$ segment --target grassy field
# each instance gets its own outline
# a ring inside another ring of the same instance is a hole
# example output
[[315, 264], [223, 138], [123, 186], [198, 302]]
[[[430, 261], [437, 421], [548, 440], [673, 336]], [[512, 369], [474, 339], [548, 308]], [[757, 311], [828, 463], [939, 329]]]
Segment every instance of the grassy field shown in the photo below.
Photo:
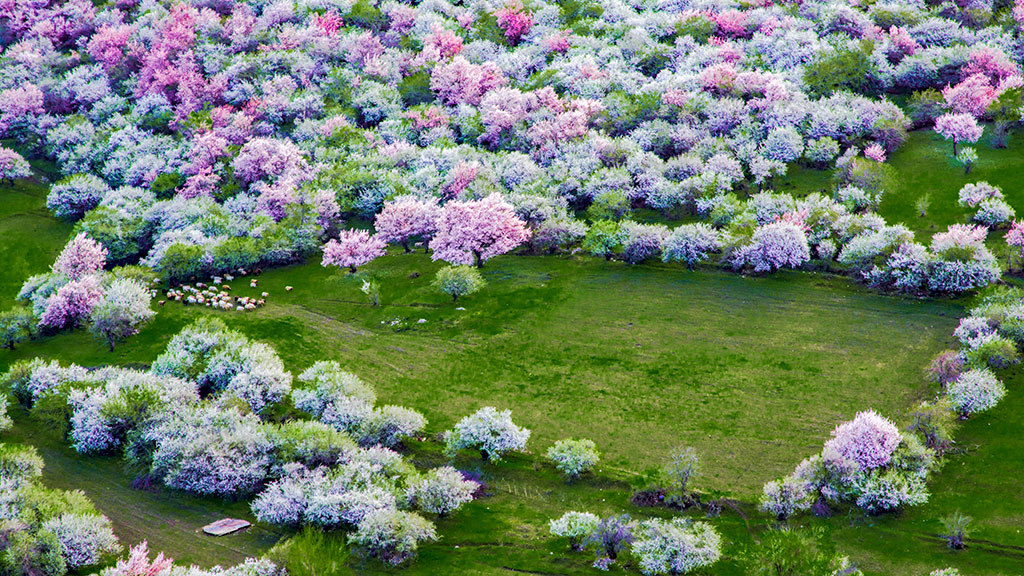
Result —
[[[768, 520], [751, 506], [763, 482], [790, 471], [798, 461], [818, 450], [833, 425], [868, 407], [896, 417], [917, 400], [932, 393], [921, 374], [932, 354], [950, 345], [950, 332], [963, 310], [961, 302], [896, 298], [872, 294], [842, 278], [796, 272], [755, 279], [713, 270], [694, 272], [655, 264], [632, 267], [585, 258], [502, 256], [484, 268], [489, 287], [455, 307], [428, 286], [437, 265], [424, 256], [395, 253], [365, 267], [382, 285], [382, 306], [372, 308], [352, 278], [314, 263], [264, 273], [258, 290], [271, 292], [267, 307], [251, 313], [215, 312], [234, 328], [272, 344], [295, 374], [317, 359], [335, 359], [376, 386], [381, 400], [423, 410], [432, 435], [483, 404], [511, 408], [517, 422], [533, 429], [531, 452], [503, 464], [485, 466], [465, 455], [456, 465], [481, 468], [493, 494], [438, 525], [444, 539], [427, 547], [406, 574], [591, 573], [591, 555], [567, 556], [547, 534], [546, 520], [569, 509], [650, 514], [629, 504], [633, 473], [656, 466], [670, 447], [693, 444], [703, 455], [702, 489], [728, 494], [741, 503], [714, 521], [733, 545], [726, 551], [730, 559]], [[1024, 503], [1019, 494], [1019, 454], [1024, 453], [1013, 415], [1024, 410], [1024, 377], [1016, 373], [1006, 382], [1011, 393], [997, 409], [967, 423], [961, 436], [968, 453], [951, 457], [932, 483], [932, 502], [902, 515], [877, 518], [842, 514], [827, 521], [805, 520], [826, 525], [838, 546], [872, 574], [916, 575], [944, 565], [961, 566], [965, 575], [1018, 574], [1024, 559]], [[260, 525], [242, 535], [216, 540], [195, 533], [200, 525], [224, 515], [248, 516], [245, 503], [193, 498], [165, 491], [135, 491], [117, 459], [81, 457], [23, 413], [16, 412], [17, 427], [3, 440], [35, 444], [47, 460], [46, 482], [54, 487], [83, 489], [114, 521], [118, 534], [129, 544], [144, 538], [180, 561], [211, 565], [266, 551], [279, 540], [278, 555], [293, 560], [293, 573], [382, 573], [379, 563], [346, 556], [342, 535], [284, 534]], [[0, 298], [9, 303], [24, 277], [46, 269], [71, 229], [50, 219], [43, 205], [44, 187], [21, 185], [0, 195], [4, 258], [13, 263], [0, 271]], [[169, 304], [143, 333], [111, 353], [83, 331], [26, 344], [14, 352], [0, 351], [0, 368], [17, 359], [44, 356], [87, 365], [151, 361], [182, 326], [207, 310]], [[607, 454], [598, 474], [569, 486], [538, 456], [553, 440], [568, 436], [590, 436]], [[942, 517], [958, 509], [975, 518], [977, 543], [964, 553], [950, 554], [936, 538]], [[444, 463], [436, 441], [409, 447], [418, 464]], [[932, 195], [933, 209], [953, 201], [961, 184], [946, 183]], [[737, 574], [737, 568], [728, 557], [713, 573]], [[936, 223], [962, 216], [935, 212]], [[895, 196], [913, 204], [915, 195], [902, 191]], [[1011, 192], [1011, 181], [989, 178]], [[236, 292], [248, 293], [247, 282], [236, 282]], [[919, 185], [937, 190], [938, 181]]]

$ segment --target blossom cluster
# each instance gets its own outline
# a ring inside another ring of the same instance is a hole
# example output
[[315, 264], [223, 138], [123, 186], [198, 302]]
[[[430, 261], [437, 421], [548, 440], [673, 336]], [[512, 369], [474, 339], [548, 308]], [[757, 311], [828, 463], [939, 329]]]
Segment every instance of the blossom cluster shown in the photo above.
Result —
[[781, 518], [812, 507], [847, 502], [873, 514], [921, 504], [927, 501], [928, 495], [925, 481], [935, 462], [935, 455], [913, 435], [905, 435], [889, 420], [870, 410], [856, 414], [855, 418], [836, 427], [820, 454], [804, 460], [789, 477], [765, 484], [761, 504], [762, 509]]

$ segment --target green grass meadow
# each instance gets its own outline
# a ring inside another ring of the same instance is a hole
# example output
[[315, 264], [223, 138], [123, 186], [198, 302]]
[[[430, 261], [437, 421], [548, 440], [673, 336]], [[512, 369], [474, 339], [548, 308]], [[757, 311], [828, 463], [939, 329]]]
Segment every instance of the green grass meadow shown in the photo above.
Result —
[[[198, 315], [214, 314], [250, 337], [271, 343], [295, 375], [317, 359], [335, 359], [376, 387], [381, 402], [409, 406], [425, 413], [431, 438], [407, 447], [418, 466], [447, 463], [435, 435], [485, 404], [512, 409], [516, 422], [533, 430], [528, 453], [488, 465], [466, 454], [455, 465], [481, 471], [492, 495], [437, 523], [441, 541], [423, 547], [418, 561], [401, 572], [411, 575], [593, 574], [591, 553], [570, 554], [547, 533], [547, 520], [573, 509], [646, 516], [672, 512], [637, 508], [628, 502], [639, 473], [655, 468], [674, 445], [692, 445], [703, 455], [698, 489], [736, 501], [713, 520], [729, 544], [712, 574], [740, 574], [733, 557], [771, 523], [754, 505], [764, 482], [789, 472], [802, 459], [818, 451], [834, 425], [869, 407], [896, 419], [917, 402], [936, 393], [922, 374], [932, 355], [952, 345], [951, 334], [966, 302], [892, 297], [871, 292], [845, 278], [817, 273], [786, 273], [754, 278], [712, 269], [695, 271], [657, 263], [633, 266], [586, 257], [506, 256], [489, 261], [483, 271], [489, 286], [455, 305], [429, 285], [438, 265], [422, 252], [407, 256], [396, 250], [364, 268], [381, 284], [381, 306], [373, 307], [354, 278], [318, 262], [264, 272], [255, 291], [236, 280], [234, 294], [269, 291], [267, 307], [251, 312], [216, 312], [169, 302], [150, 326], [112, 353], [83, 330], [23, 344], [13, 352], [0, 350], [0, 369], [19, 359], [41, 356], [84, 365], [151, 362], [176, 332]], [[1007, 373], [1008, 396], [996, 409], [973, 418], [960, 429], [961, 454], [950, 455], [931, 483], [931, 502], [901, 514], [873, 517], [845, 510], [828, 520], [802, 516], [794, 522], [825, 526], [836, 545], [870, 575], [916, 576], [944, 566], [958, 566], [965, 576], [1022, 574], [1024, 562], [1024, 485], [1021, 480], [1024, 441], [1017, 422], [1024, 411], [1024, 373]], [[227, 564], [267, 552], [288, 561], [292, 574], [373, 574], [395, 572], [345, 549], [343, 534], [295, 533], [259, 525], [239, 534], [216, 539], [199, 533], [201, 525], [226, 515], [250, 518], [247, 503], [192, 497], [162, 489], [134, 490], [118, 458], [77, 456], [58, 435], [16, 408], [16, 427], [2, 439], [37, 446], [46, 461], [45, 482], [52, 487], [84, 490], [111, 519], [126, 546], [143, 540], [182, 563]], [[1011, 204], [1024, 208], [1024, 196], [1015, 176], [1024, 160], [1018, 138], [1007, 151], [979, 146], [980, 162], [969, 179], [947, 159], [947, 144], [929, 133], [917, 133], [892, 159], [901, 187], [883, 200], [882, 215], [909, 224], [926, 240], [932, 228], [966, 220], [955, 195], [964, 182], [985, 179], [1003, 187]], [[24, 278], [47, 269], [71, 232], [45, 210], [45, 184], [22, 182], [0, 191], [0, 259], [0, 301], [9, 306]], [[605, 455], [597, 473], [567, 484], [540, 456], [554, 440], [566, 437], [591, 437]], [[939, 539], [941, 518], [958, 510], [975, 518], [969, 549], [952, 554]], [[821, 172], [802, 181], [797, 171], [783, 189], [815, 190], [830, 183]], [[913, 203], [926, 190], [932, 202], [926, 218], [917, 217]]]

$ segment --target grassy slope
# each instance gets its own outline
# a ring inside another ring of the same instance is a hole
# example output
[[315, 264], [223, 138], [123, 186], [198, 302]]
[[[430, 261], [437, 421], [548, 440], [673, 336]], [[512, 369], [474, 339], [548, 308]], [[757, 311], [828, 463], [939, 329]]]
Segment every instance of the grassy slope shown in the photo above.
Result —
[[[250, 335], [274, 343], [293, 372], [319, 358], [336, 358], [377, 386], [382, 401], [418, 407], [428, 415], [434, 433], [483, 403], [512, 407], [518, 421], [534, 428], [533, 449], [538, 453], [557, 436], [592, 436], [607, 453], [603, 475], [568, 487], [530, 455], [484, 470], [495, 494], [438, 526], [445, 539], [426, 548], [410, 574], [487, 574], [504, 567], [550, 573], [590, 573], [588, 556], [566, 558], [546, 534], [545, 519], [572, 508], [647, 514], [630, 506], [622, 468], [635, 470], [654, 465], [666, 448], [678, 443], [696, 444], [705, 455], [704, 487], [725, 490], [749, 501], [764, 480], [785, 472], [818, 447], [833, 424], [868, 406], [893, 414], [927, 392], [919, 373], [930, 354], [945, 345], [960, 308], [949, 302], [903, 300], [876, 296], [838, 280], [797, 273], [756, 280], [719, 272], [684, 273], [680, 269], [549, 258], [503, 257], [485, 269], [491, 285], [457, 311], [427, 287], [434, 265], [423, 256], [392, 256], [366, 267], [384, 280], [383, 307], [369, 308], [354, 282], [314, 264], [265, 273], [259, 289], [271, 291], [271, 306], [254, 313], [220, 315]], [[1010, 382], [1011, 395], [996, 411], [969, 423], [962, 436], [977, 451], [952, 459], [935, 481], [933, 502], [898, 518], [835, 518], [829, 522], [842, 549], [876, 573], [915, 574], [951, 562], [971, 574], [1011, 574], [1020, 552], [983, 545], [953, 558], [931, 538], [940, 528], [938, 518], [958, 508], [978, 519], [978, 537], [1012, 547], [1024, 544], [1018, 531], [1024, 506], [1016, 499], [1014, 455], [1022, 448], [1008, 416], [1022, 408], [1021, 386]], [[278, 535], [261, 527], [242, 537], [214, 541], [194, 534], [196, 527], [220, 514], [245, 514], [243, 505], [131, 491], [117, 461], [79, 457], [23, 417], [12, 437], [39, 445], [48, 461], [47, 482], [60, 487], [81, 486], [115, 520], [120, 535], [130, 543], [142, 537], [181, 560], [206, 564], [230, 562], [266, 547]], [[40, 188], [1, 198], [4, 249], [25, 263], [0, 275], [8, 299], [26, 275], [45, 270], [69, 230], [45, 217]], [[167, 305], [156, 323], [112, 355], [81, 332], [26, 345], [0, 362], [41, 354], [86, 364], [150, 360], [199, 309]], [[727, 511], [716, 523], [734, 543], [748, 540], [748, 526], [738, 514]], [[337, 535], [305, 549], [307, 561], [337, 549]], [[415, 459], [440, 463], [435, 443], [414, 447]], [[376, 564], [356, 559], [350, 564], [360, 573], [379, 571]], [[751, 527], [765, 520], [745, 506]], [[715, 573], [735, 572], [728, 560]]]

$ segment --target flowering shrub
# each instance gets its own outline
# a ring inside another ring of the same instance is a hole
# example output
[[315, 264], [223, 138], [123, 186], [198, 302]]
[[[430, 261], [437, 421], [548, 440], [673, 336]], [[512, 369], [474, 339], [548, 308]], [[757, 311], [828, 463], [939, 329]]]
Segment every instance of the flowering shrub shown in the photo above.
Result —
[[523, 450], [530, 435], [530, 430], [516, 426], [512, 421], [510, 410], [500, 411], [493, 407], [485, 407], [459, 421], [454, 428], [445, 433], [446, 452], [453, 454], [460, 450], [469, 448], [479, 450], [484, 460], [500, 461], [506, 452]]
[[32, 172], [30, 165], [21, 155], [14, 151], [0, 146], [0, 181], [6, 181], [11, 185], [15, 179], [24, 179], [30, 177]]
[[251, 494], [268, 475], [272, 460], [273, 445], [257, 417], [244, 414], [234, 408], [218, 408], [214, 406], [198, 406], [168, 413], [144, 430], [137, 442], [152, 444], [150, 473], [170, 487], [200, 494], [227, 496]]
[[186, 327], [169, 342], [166, 351], [153, 362], [151, 370], [154, 374], [172, 376], [196, 382], [202, 394], [231, 394], [245, 401], [255, 412], [259, 413], [280, 401], [289, 393], [291, 386], [291, 374], [284, 370], [283, 364], [271, 347], [264, 344], [250, 341], [240, 333], [228, 330], [222, 322], [209, 320], [200, 320]]
[[785, 267], [798, 268], [810, 260], [810, 252], [805, 232], [799, 225], [783, 221], [762, 225], [754, 231], [749, 243], [740, 247], [733, 252], [732, 263], [735, 268], [751, 267], [755, 272], [770, 272]]
[[156, 315], [150, 308], [150, 291], [132, 279], [116, 279], [111, 283], [92, 310], [90, 320], [90, 329], [96, 337], [107, 343], [112, 352], [116, 343], [138, 333], [141, 327], [150, 321]]
[[720, 246], [718, 233], [711, 227], [702, 223], [688, 224], [677, 227], [663, 240], [662, 257], [664, 261], [682, 261], [692, 270], [699, 263], [707, 260], [710, 254], [719, 250]]
[[546, 451], [546, 457], [553, 462], [558, 469], [571, 478], [577, 477], [581, 474], [590, 470], [601, 458], [594, 442], [588, 439], [564, 439], [557, 442]]
[[473, 496], [480, 484], [474, 481], [466, 479], [463, 474], [453, 468], [447, 466], [432, 470], [419, 479], [411, 483], [407, 489], [406, 497], [410, 504], [425, 512], [445, 516], [459, 509], [465, 504], [473, 500]]
[[888, 464], [893, 453], [900, 443], [902, 438], [900, 433], [893, 423], [872, 411], [858, 413], [854, 420], [839, 425], [832, 433], [832, 438], [824, 445], [823, 458], [841, 465], [851, 463], [860, 469], [867, 470], [882, 467]]
[[820, 454], [802, 462], [790, 477], [765, 485], [762, 509], [781, 517], [809, 507], [812, 500], [822, 504], [828, 501], [853, 503], [867, 512], [872, 514], [920, 504], [927, 501], [926, 477], [934, 462], [934, 455], [913, 436], [903, 435], [893, 423], [872, 411], [860, 412], [853, 420], [838, 426]]
[[401, 565], [414, 557], [420, 542], [436, 540], [437, 536], [433, 524], [419, 516], [408, 512], [393, 510], [383, 510], [371, 513], [359, 525], [357, 531], [349, 536], [349, 542], [364, 547], [372, 555], [391, 565]]
[[549, 520], [549, 528], [552, 535], [568, 539], [570, 548], [577, 551], [582, 549], [584, 541], [588, 539], [596, 530], [600, 522], [600, 518], [592, 513], [571, 511], [565, 513], [560, 518]]
[[64, 558], [68, 568], [73, 569], [97, 564], [107, 555], [120, 553], [121, 548], [114, 533], [109, 519], [100, 515], [64, 514], [43, 522], [42, 528], [56, 535], [60, 548], [60, 553]]
[[68, 178], [53, 186], [47, 198], [47, 206], [57, 217], [73, 221], [79, 219], [87, 212], [97, 206], [110, 191], [110, 187], [102, 179], [90, 174], [78, 174]]
[[104, 247], [88, 237], [84, 234], [78, 234], [68, 243], [54, 262], [53, 271], [74, 281], [96, 273], [103, 269], [106, 262], [107, 251]]
[[696, 522], [683, 518], [675, 518], [671, 520], [654, 519], [643, 522], [631, 547], [632, 552], [638, 559], [641, 572], [646, 575], [683, 574], [712, 565], [720, 558], [721, 536], [706, 522]]
[[781, 520], [786, 520], [796, 512], [809, 510], [813, 504], [813, 486], [805, 480], [791, 476], [781, 480], [771, 481], [764, 485], [762, 497], [760, 501], [760, 510], [770, 514]]
[[163, 553], [159, 553], [154, 559], [150, 560], [147, 540], [142, 542], [130, 549], [128, 558], [119, 560], [115, 566], [106, 569], [102, 572], [102, 576], [157, 576], [171, 568], [173, 561], [169, 558], [165, 558]]
[[662, 251], [662, 245], [668, 233], [667, 228], [661, 225], [640, 224], [630, 221], [626, 221], [620, 224], [620, 230], [624, 237], [622, 245], [622, 256], [625, 261], [631, 264], [636, 264], [660, 255]]
[[314, 364], [300, 375], [297, 379], [305, 385], [292, 391], [292, 399], [296, 407], [311, 414], [315, 418], [342, 431], [357, 433], [363, 423], [371, 416], [376, 396], [372, 388], [360, 380], [356, 375], [343, 371], [338, 363], [331, 361], [321, 361]]
[[427, 421], [420, 413], [414, 410], [394, 405], [388, 405], [375, 409], [371, 415], [363, 422], [358, 431], [360, 444], [366, 446], [380, 445], [391, 448], [397, 447], [403, 439], [414, 436], [425, 428]]
[[956, 410], [965, 417], [987, 410], [995, 406], [1005, 394], [1005, 387], [989, 369], [973, 369], [962, 373], [952, 382], [947, 387], [947, 395]]

